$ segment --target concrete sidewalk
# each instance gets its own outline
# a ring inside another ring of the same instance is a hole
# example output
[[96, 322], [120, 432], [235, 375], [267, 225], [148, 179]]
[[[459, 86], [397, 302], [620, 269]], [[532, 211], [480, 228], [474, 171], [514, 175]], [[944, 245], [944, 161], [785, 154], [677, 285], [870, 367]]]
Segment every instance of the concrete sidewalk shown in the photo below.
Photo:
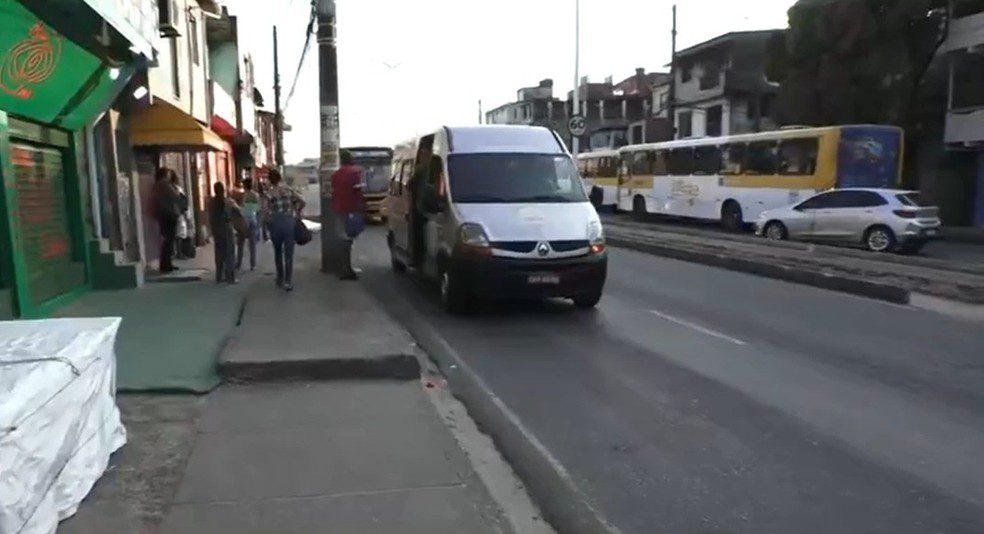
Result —
[[[294, 293], [276, 290], [270, 277], [263, 277], [251, 288], [247, 309], [221, 354], [222, 367], [241, 383], [224, 384], [201, 402], [189, 406], [167, 435], [137, 426], [129, 442], [111, 461], [111, 467], [75, 516], [58, 529], [66, 533], [243, 534], [358, 533], [513, 532], [512, 519], [489, 493], [522, 488], [517, 479], [486, 487], [470, 461], [455, 421], [443, 421], [433, 389], [426, 389], [420, 378], [421, 356], [409, 335], [387, 315], [358, 282], [342, 283], [317, 271], [315, 246], [299, 249]], [[132, 403], [121, 402], [125, 420], [132, 421]], [[172, 453], [157, 455], [151, 453], [160, 442]], [[550, 529], [533, 515], [538, 531]], [[169, 405], [155, 413], [175, 413]], [[427, 387], [441, 383], [429, 377]]]

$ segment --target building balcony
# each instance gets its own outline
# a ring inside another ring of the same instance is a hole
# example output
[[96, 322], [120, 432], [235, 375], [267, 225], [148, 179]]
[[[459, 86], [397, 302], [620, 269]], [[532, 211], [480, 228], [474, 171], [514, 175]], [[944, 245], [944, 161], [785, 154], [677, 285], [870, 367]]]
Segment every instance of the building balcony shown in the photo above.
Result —
[[977, 14], [954, 19], [950, 22], [948, 36], [941, 47], [942, 51], [947, 52], [951, 52], [984, 47], [984, 13]]
[[952, 110], [947, 112], [944, 136], [945, 143], [952, 148], [967, 148], [984, 146], [984, 107]]

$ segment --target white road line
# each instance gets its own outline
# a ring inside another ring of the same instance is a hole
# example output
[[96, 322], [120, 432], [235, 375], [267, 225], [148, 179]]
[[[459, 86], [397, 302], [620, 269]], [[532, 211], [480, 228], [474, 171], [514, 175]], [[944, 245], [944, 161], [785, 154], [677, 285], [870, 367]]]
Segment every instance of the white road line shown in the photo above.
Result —
[[700, 325], [681, 319], [675, 317], [657, 310], [650, 309], [648, 312], [667, 320], [686, 327], [704, 334], [724, 340], [734, 344], [743, 346], [748, 344], [744, 341], [719, 332], [714, 331]]

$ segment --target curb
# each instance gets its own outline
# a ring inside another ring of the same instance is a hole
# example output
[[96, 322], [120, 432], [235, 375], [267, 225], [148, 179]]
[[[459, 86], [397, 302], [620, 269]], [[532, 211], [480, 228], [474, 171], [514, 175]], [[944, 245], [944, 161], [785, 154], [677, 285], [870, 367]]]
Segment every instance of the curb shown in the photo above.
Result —
[[910, 300], [910, 292], [899, 287], [848, 277], [754, 261], [745, 259], [683, 249], [656, 244], [635, 241], [609, 236], [607, 241], [614, 246], [694, 263], [698, 263], [740, 272], [851, 294], [898, 304], [908, 304]]
[[389, 379], [394, 380], [418, 380], [421, 375], [421, 367], [415, 355], [400, 354], [371, 358], [329, 359], [258, 362], [239, 362], [219, 361], [218, 366], [218, 374], [226, 381], [240, 383], [248, 383], [270, 381], [309, 380]]
[[491, 436], [496, 446], [523, 481], [548, 522], [559, 532], [618, 534], [620, 530], [608, 522], [577, 487], [571, 476], [519, 419], [467, 364], [447, 342], [427, 324], [413, 318], [403, 323], [423, 349], [438, 366], [448, 383], [451, 391], [466, 407], [470, 416], [483, 432]]

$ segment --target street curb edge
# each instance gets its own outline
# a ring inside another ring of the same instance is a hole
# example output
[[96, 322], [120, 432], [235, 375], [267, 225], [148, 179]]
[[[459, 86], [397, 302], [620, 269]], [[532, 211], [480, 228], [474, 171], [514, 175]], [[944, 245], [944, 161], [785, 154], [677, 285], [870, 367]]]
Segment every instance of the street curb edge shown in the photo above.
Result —
[[218, 366], [218, 373], [226, 381], [241, 383], [272, 381], [303, 380], [387, 379], [404, 380], [418, 380], [422, 374], [417, 356], [406, 354], [398, 354], [372, 358], [329, 359], [259, 362], [239, 362], [219, 361]]
[[834, 275], [803, 269], [799, 269], [745, 259], [634, 241], [625, 239], [608, 237], [608, 243], [613, 246], [689, 262], [702, 264], [755, 275], [884, 301], [897, 304], [908, 304], [910, 300], [910, 291], [898, 287], [839, 275]]

